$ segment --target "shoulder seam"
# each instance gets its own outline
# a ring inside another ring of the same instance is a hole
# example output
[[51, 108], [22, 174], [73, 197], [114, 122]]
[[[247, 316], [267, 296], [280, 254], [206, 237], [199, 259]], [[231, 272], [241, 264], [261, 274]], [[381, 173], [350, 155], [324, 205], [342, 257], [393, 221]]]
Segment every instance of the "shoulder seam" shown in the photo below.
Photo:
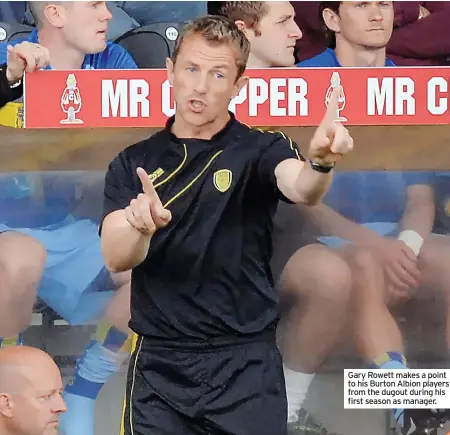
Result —
[[298, 148], [298, 147], [294, 145], [294, 143], [290, 137], [280, 130], [274, 130], [276, 131], [270, 130], [264, 130], [260, 128], [256, 127], [252, 127], [247, 124], [243, 123], [241, 124], [244, 125], [250, 129], [251, 130], [257, 131], [263, 133], [268, 133], [274, 135], [278, 134], [282, 136], [283, 138], [289, 142], [289, 145], [292, 151], [294, 151], [298, 160], [302, 160], [299, 153]]

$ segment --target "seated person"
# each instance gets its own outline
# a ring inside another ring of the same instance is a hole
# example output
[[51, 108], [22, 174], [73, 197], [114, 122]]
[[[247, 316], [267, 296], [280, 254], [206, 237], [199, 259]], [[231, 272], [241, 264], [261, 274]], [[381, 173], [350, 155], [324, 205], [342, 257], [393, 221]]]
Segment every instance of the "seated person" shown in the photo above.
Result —
[[[112, 274], [106, 272], [101, 251], [97, 223], [89, 219], [76, 219], [70, 212], [63, 220], [36, 228], [18, 227], [12, 223], [0, 223], [0, 231], [7, 233], [0, 238], [15, 234], [40, 242], [44, 247], [48, 257], [37, 295], [70, 324], [82, 324], [101, 315], [114, 294], [118, 296], [129, 287], [130, 273]], [[46, 68], [67, 70], [80, 69], [132, 69], [137, 67], [125, 48], [107, 41], [106, 33], [111, 15], [105, 2], [46, 2], [34, 1], [29, 4], [38, 28], [26, 38], [28, 42], [48, 48], [51, 64]], [[60, 422], [65, 434], [93, 434], [94, 402], [102, 386], [120, 367], [129, 356], [130, 344], [127, 326], [121, 325], [122, 330], [101, 325], [97, 335], [77, 364], [76, 377], [66, 388], [65, 397], [70, 410]], [[7, 44], [0, 44], [0, 63], [5, 63], [7, 56]], [[29, 176], [30, 190], [43, 180], [35, 180]], [[108, 291], [91, 291], [100, 282]], [[121, 305], [121, 309], [128, 313], [127, 306]], [[22, 41], [14, 41], [14, 46]], [[32, 304], [28, 306], [31, 314]], [[34, 277], [35, 283], [40, 281]]]
[[[30, 34], [14, 41], [11, 45], [15, 46], [25, 41], [46, 47], [50, 53], [51, 63], [46, 67], [53, 69], [134, 69], [136, 65], [129, 53], [119, 45], [108, 42], [106, 36], [109, 22], [111, 15], [106, 6], [106, 2], [85, 2], [84, 10], [79, 6], [70, 7], [63, 2], [59, 3], [32, 1], [29, 6], [35, 17], [36, 29]], [[14, 126], [18, 124], [15, 118], [21, 115], [21, 104], [15, 106], [15, 110], [11, 111], [4, 110], [0, 112], [0, 125]], [[0, 64], [6, 60], [8, 43], [0, 43]], [[68, 14], [75, 11], [80, 19], [68, 23]], [[75, 39], [74, 48], [70, 52], [72, 56], [67, 56], [70, 39]], [[84, 29], [84, 32], [79, 32], [79, 29]]]
[[[376, 177], [366, 173], [347, 175], [362, 192], [359, 198], [364, 197], [364, 204], [358, 203], [359, 209], [368, 203], [372, 214], [364, 213], [361, 226], [323, 204], [306, 211], [317, 222], [323, 233], [332, 237], [325, 237], [320, 240], [335, 249], [351, 249], [353, 244], [366, 249], [366, 261], [355, 264], [352, 271], [357, 284], [352, 295], [355, 303], [352, 318], [357, 345], [365, 362], [374, 368], [391, 369], [407, 369], [403, 339], [397, 323], [390, 311], [390, 307], [415, 296], [418, 289], [425, 288], [442, 292], [450, 304], [450, 270], [445, 262], [450, 254], [450, 238], [432, 235], [435, 210], [432, 175], [425, 173], [384, 173]], [[386, 56], [386, 48], [392, 33], [394, 16], [393, 2], [324, 2], [321, 7], [323, 19], [328, 31], [330, 47], [320, 54], [299, 64], [300, 67], [372, 67], [395, 66]], [[413, 422], [403, 419], [403, 410], [397, 409], [394, 413], [401, 434], [411, 434], [414, 430]], [[337, 205], [340, 201], [337, 192], [345, 191], [337, 180], [327, 198], [328, 203]], [[447, 321], [447, 345], [450, 350], [450, 317]], [[377, 28], [372, 32], [367, 32], [372, 28]]]
[[[35, 239], [25, 234], [5, 230], [0, 232], [0, 300], [0, 336], [13, 336], [19, 333], [28, 326], [36, 298], [37, 288], [44, 269], [46, 258], [45, 248]], [[26, 69], [30, 71], [47, 66], [49, 58], [48, 51], [32, 43], [24, 43], [8, 49], [7, 63], [0, 67], [0, 108], [14, 99], [20, 97], [23, 91], [21, 80]]]
[[[185, 22], [206, 14], [206, 2], [200, 1], [191, 1], [187, 2], [177, 1], [173, 1], [169, 3], [164, 2], [146, 1], [108, 1], [107, 4], [112, 16], [111, 22], [107, 34], [109, 40], [114, 41], [125, 33], [138, 27], [156, 23], [173, 22]], [[35, 24], [32, 15], [28, 9], [25, 20], [26, 24]]]
[[[387, 53], [391, 61], [400, 66], [439, 66], [448, 65], [450, 56], [450, 40], [447, 36], [446, 27], [450, 17], [450, 3], [445, 1], [422, 2], [416, 1], [396, 1], [394, 5], [394, 27], [392, 36], [387, 46]], [[297, 1], [292, 3], [296, 12], [296, 21], [305, 36], [296, 43], [296, 56], [299, 62], [312, 58], [324, 50], [327, 45], [326, 35], [323, 31], [323, 23], [320, 13], [320, 5], [327, 2], [311, 1], [303, 2]], [[331, 7], [336, 2], [329, 2]]]

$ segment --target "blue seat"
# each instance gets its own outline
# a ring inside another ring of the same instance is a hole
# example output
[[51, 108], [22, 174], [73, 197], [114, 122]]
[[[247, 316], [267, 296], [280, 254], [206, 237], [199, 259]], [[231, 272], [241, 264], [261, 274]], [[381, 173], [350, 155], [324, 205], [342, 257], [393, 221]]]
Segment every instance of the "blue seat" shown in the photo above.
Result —
[[180, 30], [185, 23], [179, 22], [171, 22], [169, 23], [158, 23], [146, 25], [129, 31], [115, 40], [114, 42], [125, 48], [131, 55], [139, 68], [166, 68], [166, 58], [172, 56]]

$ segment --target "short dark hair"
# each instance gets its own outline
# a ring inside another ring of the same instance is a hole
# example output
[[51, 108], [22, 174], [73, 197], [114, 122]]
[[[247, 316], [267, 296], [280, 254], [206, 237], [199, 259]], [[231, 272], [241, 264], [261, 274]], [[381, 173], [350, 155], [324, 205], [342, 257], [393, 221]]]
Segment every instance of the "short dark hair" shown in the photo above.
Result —
[[238, 69], [238, 74], [237, 78], [241, 77], [246, 68], [250, 50], [250, 44], [245, 35], [236, 25], [235, 23], [221, 16], [213, 15], [206, 15], [190, 22], [183, 28], [177, 41], [172, 56], [172, 61], [175, 64], [183, 42], [186, 38], [192, 35], [201, 35], [208, 43], [218, 45], [227, 44], [233, 46], [236, 52], [236, 62]]
[[323, 30], [325, 34], [327, 40], [327, 44], [329, 48], [336, 49], [336, 41], [335, 32], [328, 28], [324, 20], [323, 15], [324, 9], [328, 9], [332, 10], [335, 14], [339, 15], [339, 11], [342, 1], [321, 1], [319, 8], [319, 18], [323, 25]]

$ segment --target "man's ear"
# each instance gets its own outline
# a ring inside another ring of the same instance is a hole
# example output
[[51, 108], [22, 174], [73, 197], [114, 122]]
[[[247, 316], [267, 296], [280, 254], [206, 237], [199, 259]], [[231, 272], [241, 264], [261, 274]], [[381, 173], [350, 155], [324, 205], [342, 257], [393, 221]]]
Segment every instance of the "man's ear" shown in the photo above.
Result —
[[340, 33], [340, 18], [335, 12], [328, 8], [325, 8], [322, 13], [323, 19], [327, 27], [332, 31], [336, 33]]
[[254, 35], [254, 32], [249, 28], [247, 26], [243, 20], [239, 20], [235, 21], [236, 26], [243, 32], [249, 41], [251, 41], [251, 39]]
[[235, 88], [232, 97], [232, 99], [236, 97], [240, 92], [244, 86], [248, 84], [249, 77], [247, 76], [242, 76], [236, 81], [235, 86]]
[[10, 395], [9, 395], [5, 393], [0, 393], [0, 415], [4, 417], [5, 418], [12, 418], [13, 410], [13, 403]]
[[63, 28], [69, 18], [69, 12], [67, 8], [72, 6], [67, 1], [67, 5], [54, 4], [50, 4], [46, 5], [42, 13], [43, 17], [42, 18], [47, 21], [53, 26], [59, 28]]
[[174, 64], [171, 58], [167, 57], [166, 60], [167, 75], [168, 79], [170, 85], [173, 86], [174, 76]]

